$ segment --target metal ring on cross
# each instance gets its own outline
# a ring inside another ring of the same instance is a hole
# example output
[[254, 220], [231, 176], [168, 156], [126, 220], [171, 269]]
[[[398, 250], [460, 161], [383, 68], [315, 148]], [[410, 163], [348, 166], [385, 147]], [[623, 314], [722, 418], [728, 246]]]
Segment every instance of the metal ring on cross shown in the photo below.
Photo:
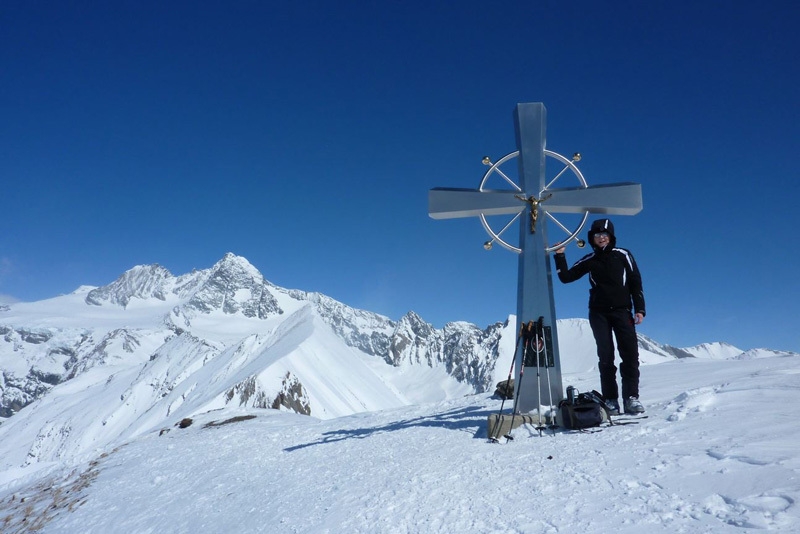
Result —
[[[507, 186], [520, 193], [524, 193], [518, 183], [511, 176], [517, 176], [517, 165], [514, 165], [514, 172], [504, 172], [500, 167], [505, 163], [519, 156], [519, 150], [506, 155], [496, 162], [492, 163], [488, 157], [484, 158], [484, 164], [491, 166], [483, 176], [479, 187], [480, 191], [495, 191], [500, 188], [490, 186], [490, 180], [497, 175]], [[555, 152], [545, 149], [544, 155], [560, 162], [565, 165], [552, 179], [548, 178], [545, 188], [539, 192], [539, 198], [545, 198], [549, 189], [569, 171], [567, 175], [578, 180], [578, 187], [587, 188], [587, 182], [575, 163], [580, 160], [580, 154], [576, 153], [571, 160]], [[546, 251], [550, 252], [566, 245], [575, 240], [587, 221], [590, 211], [585, 211], [574, 229], [570, 229], [567, 222], [563, 222], [547, 211], [545, 201], [538, 208], [567, 235], [566, 239], [561, 240], [552, 246], [546, 247]], [[492, 238], [483, 245], [487, 250], [491, 249], [494, 242], [513, 252], [520, 253], [521, 249], [509, 243], [503, 239], [502, 234], [511, 227], [523, 213], [519, 212], [497, 232], [493, 230], [484, 214], [479, 215], [481, 223], [486, 231]], [[569, 215], [561, 214], [562, 219], [566, 219]], [[578, 240], [579, 246], [582, 246], [582, 241]]]

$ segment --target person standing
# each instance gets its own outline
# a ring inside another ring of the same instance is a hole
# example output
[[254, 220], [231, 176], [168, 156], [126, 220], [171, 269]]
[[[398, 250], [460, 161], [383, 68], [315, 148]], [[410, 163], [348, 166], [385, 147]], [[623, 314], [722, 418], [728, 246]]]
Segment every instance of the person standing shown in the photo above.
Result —
[[619, 369], [621, 377], [624, 413], [637, 414], [645, 411], [639, 399], [639, 360], [638, 343], [635, 326], [642, 323], [646, 314], [641, 274], [630, 250], [617, 247], [613, 223], [608, 219], [600, 219], [593, 222], [588, 233], [588, 240], [594, 250], [579, 260], [570, 268], [567, 263], [564, 247], [557, 249], [554, 260], [559, 280], [563, 283], [571, 283], [588, 274], [591, 286], [589, 301], [589, 319], [597, 347], [602, 395], [611, 414], [619, 414], [617, 371], [612, 333], [616, 340], [621, 362]]

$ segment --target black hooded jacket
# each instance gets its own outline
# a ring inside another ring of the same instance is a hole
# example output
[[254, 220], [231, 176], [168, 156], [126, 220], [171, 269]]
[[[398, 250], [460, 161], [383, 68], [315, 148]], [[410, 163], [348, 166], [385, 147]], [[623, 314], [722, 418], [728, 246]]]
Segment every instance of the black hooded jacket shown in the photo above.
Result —
[[[589, 308], [598, 311], [618, 309], [632, 309], [634, 313], [646, 314], [641, 275], [631, 252], [625, 249], [616, 247], [613, 223], [607, 219], [595, 220], [588, 233], [588, 240], [594, 250], [576, 262], [572, 267], [568, 269], [565, 254], [555, 254], [554, 259], [559, 280], [563, 283], [569, 283], [579, 279], [588, 273], [591, 285], [589, 303]], [[609, 235], [609, 243], [604, 249], [594, 245], [594, 234], [606, 231]]]

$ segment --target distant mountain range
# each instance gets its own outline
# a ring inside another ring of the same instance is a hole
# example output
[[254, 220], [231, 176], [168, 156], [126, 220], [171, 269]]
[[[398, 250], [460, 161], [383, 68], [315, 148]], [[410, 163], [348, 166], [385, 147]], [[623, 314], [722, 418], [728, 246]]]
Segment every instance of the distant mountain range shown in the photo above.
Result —
[[[135, 266], [104, 287], [82, 287], [71, 294], [33, 303], [12, 303], [0, 308], [0, 471], [75, 457], [140, 434], [172, 426], [183, 418], [225, 407], [281, 409], [324, 419], [490, 391], [507, 376], [515, 341], [515, 317], [482, 328], [465, 322], [452, 322], [437, 330], [412, 311], [396, 322], [377, 313], [355, 309], [321, 294], [281, 288], [268, 282], [245, 258], [228, 253], [211, 268], [176, 276], [160, 265]], [[586, 372], [595, 367], [594, 343], [586, 319], [558, 320], [563, 374]], [[721, 342], [680, 349], [639, 336], [643, 364], [686, 358], [752, 358], [777, 353], [764, 349], [746, 352]]]

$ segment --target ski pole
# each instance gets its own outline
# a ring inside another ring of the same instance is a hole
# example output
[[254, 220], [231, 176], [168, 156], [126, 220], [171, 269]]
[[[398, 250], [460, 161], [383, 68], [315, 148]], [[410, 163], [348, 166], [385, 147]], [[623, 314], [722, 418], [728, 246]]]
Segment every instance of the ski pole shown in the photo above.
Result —
[[543, 317], [539, 317], [539, 323], [543, 342], [544, 358], [544, 365], [545, 365], [547, 381], [550, 417], [550, 427], [553, 431], [553, 435], [555, 436], [555, 430], [557, 426], [555, 422], [554, 406], [553, 402], [552, 391], [549, 368], [549, 359], [547, 349], [545, 330], [543, 323]]
[[[517, 354], [522, 336], [523, 327], [521, 327], [515, 342], [515, 349], [511, 360], [511, 364], [506, 384], [506, 392], [510, 384]], [[498, 437], [494, 434], [499, 428], [502, 413], [507, 394], [502, 397], [503, 399], [500, 409], [498, 413], [496, 421], [489, 435], [489, 442], [495, 443], [499, 442]]]
[[530, 330], [533, 322], [529, 322], [527, 326], [527, 331], [523, 336], [523, 351], [520, 369], [519, 383], [516, 385], [515, 400], [512, 411], [512, 416], [510, 428], [508, 434], [504, 435], [507, 441], [506, 442], [514, 439], [511, 434], [513, 431], [513, 426], [515, 418], [523, 380], [525, 364], [530, 343]]
[[506, 438], [507, 442], [514, 439], [511, 434], [513, 430], [514, 420], [516, 415], [517, 409], [517, 405], [520, 392], [522, 384], [524, 373], [524, 362], [528, 348], [528, 344], [527, 341], [523, 341], [523, 361], [520, 369], [519, 382], [516, 388], [514, 405], [512, 409], [512, 417], [509, 432], [503, 436]]
[[541, 336], [541, 318], [536, 324], [535, 336], [536, 346], [537, 376], [537, 386], [538, 402], [537, 406], [538, 422], [536, 429], [541, 437], [543, 431], [546, 427], [542, 424], [541, 396], [541, 375], [540, 373], [541, 357], [543, 349], [542, 345], [544, 343]]

